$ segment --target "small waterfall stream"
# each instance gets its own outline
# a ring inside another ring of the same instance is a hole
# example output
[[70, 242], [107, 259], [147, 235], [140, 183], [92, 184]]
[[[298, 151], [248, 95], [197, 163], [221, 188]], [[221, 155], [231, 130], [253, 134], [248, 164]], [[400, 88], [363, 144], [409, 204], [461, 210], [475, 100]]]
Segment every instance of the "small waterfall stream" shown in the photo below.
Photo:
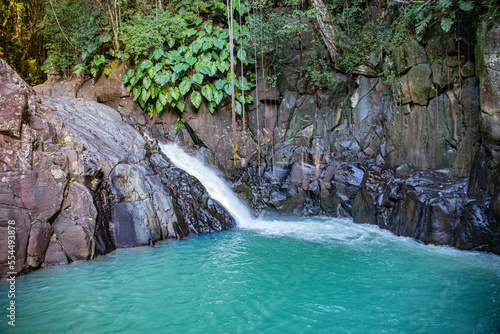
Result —
[[176, 144], [166, 144], [160, 143], [160, 148], [175, 165], [177, 167], [185, 171], [199, 180], [206, 189], [212, 199], [218, 202], [233, 216], [240, 227], [247, 227], [251, 226], [254, 219], [250, 211], [246, 205], [242, 203], [226, 182], [214, 170], [209, 167], [204, 165], [200, 160], [188, 154], [180, 147]]

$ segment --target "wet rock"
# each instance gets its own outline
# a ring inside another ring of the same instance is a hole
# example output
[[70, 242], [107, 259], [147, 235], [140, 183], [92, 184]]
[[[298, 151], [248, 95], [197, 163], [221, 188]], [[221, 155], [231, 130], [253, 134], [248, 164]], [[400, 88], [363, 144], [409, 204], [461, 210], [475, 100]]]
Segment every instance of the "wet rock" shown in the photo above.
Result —
[[389, 230], [398, 235], [409, 236], [420, 240], [424, 242], [439, 245], [450, 245], [462, 249], [475, 249], [491, 251], [498, 249], [498, 223], [488, 215], [489, 196], [484, 193], [467, 197], [467, 178], [452, 177], [449, 171], [437, 172], [423, 172], [419, 171], [411, 172], [407, 166], [403, 166], [397, 173], [391, 171], [373, 167], [365, 173], [361, 188], [356, 197], [353, 209], [354, 222], [375, 224]]

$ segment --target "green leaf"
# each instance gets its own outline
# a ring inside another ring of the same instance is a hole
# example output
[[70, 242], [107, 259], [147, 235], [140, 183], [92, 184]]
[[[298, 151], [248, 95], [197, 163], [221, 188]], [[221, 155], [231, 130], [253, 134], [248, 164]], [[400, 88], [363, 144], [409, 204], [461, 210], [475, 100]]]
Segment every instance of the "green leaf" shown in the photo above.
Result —
[[224, 40], [218, 39], [214, 39], [213, 41], [213, 45], [219, 49], [222, 50], [224, 47]]
[[95, 55], [92, 61], [92, 64], [98, 66], [103, 64], [107, 62], [107, 61], [104, 56], [105, 55]]
[[223, 97], [223, 93], [222, 91], [214, 90], [213, 92], [215, 105], [221, 104], [219, 103], [222, 101]]
[[182, 63], [175, 65], [173, 68], [174, 73], [179, 74], [185, 72], [188, 68], [189, 70], [190, 65], [185, 63]]
[[172, 98], [175, 100], [178, 100], [180, 96], [180, 93], [178, 88], [176, 87], [174, 87], [171, 91], [170, 93]]
[[230, 67], [230, 63], [226, 61], [222, 61], [220, 62], [216, 62], [216, 65], [220, 72], [224, 73], [224, 72], [228, 71]]
[[169, 48], [172, 48], [175, 44], [175, 40], [173, 39], [168, 39], [167, 41]]
[[185, 78], [181, 83], [179, 86], [180, 92], [182, 96], [186, 95], [186, 94], [191, 88], [191, 83], [189, 79], [190, 78]]
[[77, 64], [73, 69], [73, 73], [74, 73], [78, 74], [82, 72], [86, 67], [84, 63], [79, 63], [81, 64]]
[[107, 76], [109, 76], [109, 69], [104, 69], [104, 74]]
[[143, 80], [143, 86], [146, 90], [147, 89], [149, 88], [151, 84], [151, 80], [150, 77], [145, 77]]
[[136, 86], [135, 88], [134, 86], [133, 92], [134, 100], [137, 100], [139, 97], [141, 93], [141, 88], [140, 86]]
[[237, 54], [237, 58], [244, 62], [245, 60], [246, 62], [246, 51], [241, 49], [242, 48], [238, 49]]
[[228, 96], [231, 96], [231, 85], [229, 84], [227, 84], [224, 88], [225, 91]]
[[200, 85], [202, 84], [204, 76], [202, 76], [204, 75], [200, 73], [196, 73], [194, 74], [190, 77], [191, 81]]
[[460, 1], [459, 4], [459, 8], [464, 11], [472, 11], [470, 10], [474, 9], [474, 3], [471, 1]]
[[204, 97], [209, 101], [213, 101], [213, 91], [211, 85], [207, 84], [202, 87], [202, 91], [201, 92]]
[[190, 48], [193, 53], [194, 54], [198, 53], [198, 52], [201, 48], [203, 44], [202, 43], [202, 39], [201, 42], [199, 38], [191, 43]]
[[160, 101], [162, 105], [165, 105], [167, 102], [167, 95], [162, 92], [160, 92], [158, 97], [158, 101]]
[[211, 34], [212, 32], [213, 27], [212, 24], [208, 23], [204, 25], [206, 26], [204, 27], [206, 32], [208, 33], [206, 34]]
[[164, 105], [165, 104], [161, 102], [159, 98], [156, 102], [156, 109], [159, 114], [163, 109]]
[[220, 79], [215, 82], [215, 86], [217, 90], [222, 90], [227, 83], [228, 83], [227, 80], [224, 80]]
[[184, 61], [190, 65], [192, 66], [193, 65], [197, 62], [197, 58], [192, 56], [188, 57], [185, 57]]
[[451, 6], [452, 2], [452, 0], [439, 0], [439, 6], [444, 7], [442, 8], [447, 8]]
[[163, 64], [162, 63], [159, 63], [155, 64], [154, 68], [156, 73], [160, 71], [163, 67]]
[[147, 72], [150, 78], [153, 79], [154, 79], [154, 78], [156, 74], [156, 68], [155, 66], [151, 66], [148, 70]]
[[455, 22], [450, 18], [442, 18], [441, 21], [441, 27], [444, 32], [448, 32], [453, 24]]
[[131, 69], [127, 71], [123, 74], [122, 79], [122, 81], [126, 84], [133, 76], [135, 72], [135, 70], [133, 69]]
[[163, 86], [170, 80], [171, 76], [171, 72], [169, 71], [162, 71], [155, 76], [154, 80], [161, 86]]
[[190, 99], [193, 105], [197, 109], [199, 108], [202, 100], [201, 94], [197, 91], [193, 91]]
[[191, 29], [188, 29], [184, 32], [187, 38], [188, 36], [188, 38], [196, 34], [198, 32], [193, 28], [189, 28]]
[[199, 67], [199, 72], [206, 75], [211, 76], [211, 68], [209, 66], [203, 65]]
[[144, 59], [139, 62], [139, 66], [137, 67], [137, 71], [139, 72], [143, 72], [144, 70], [149, 68], [153, 64], [150, 60], [146, 59]]
[[152, 84], [150, 88], [150, 94], [152, 98], [156, 98], [158, 96], [160, 89], [158, 85], [156, 84]]
[[212, 58], [212, 54], [208, 52], [203, 52], [201, 56], [201, 59], [203, 63], [208, 63], [210, 62]]
[[154, 58], [154, 59], [158, 61], [164, 54], [164, 53], [163, 49], [159, 48], [157, 49], [155, 49], [152, 55]]
[[185, 103], [184, 99], [179, 99], [176, 104], [177, 108], [182, 112], [184, 111], [185, 107]]
[[204, 51], [205, 51], [213, 47], [213, 39], [211, 38], [205, 38], [204, 42], [202, 47]]
[[89, 54], [87, 51], [83, 51], [82, 54], [82, 61], [84, 61], [87, 57]]
[[238, 103], [235, 103], [235, 112], [239, 115], [243, 114], [242, 113], [242, 104]]
[[198, 26], [201, 22], [202, 24], [203, 19], [202, 18], [198, 18], [194, 20], [195, 25], [197, 25]]
[[217, 66], [215, 62], [212, 62], [210, 65], [211, 72], [210, 75], [211, 76], [213, 77], [214, 76], [217, 74]]
[[141, 93], [141, 97], [144, 102], [145, 102], [149, 99], [150, 95], [150, 93], [148, 89], [144, 88], [143, 88]]

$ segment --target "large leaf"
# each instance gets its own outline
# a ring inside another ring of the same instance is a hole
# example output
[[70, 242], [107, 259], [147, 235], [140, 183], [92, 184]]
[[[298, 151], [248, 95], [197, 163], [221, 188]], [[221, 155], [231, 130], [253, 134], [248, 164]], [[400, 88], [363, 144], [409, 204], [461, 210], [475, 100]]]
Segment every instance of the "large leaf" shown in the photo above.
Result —
[[235, 106], [235, 112], [239, 115], [243, 114], [242, 113], [242, 104], [238, 103], [236, 103]]
[[473, 1], [466, 1], [460, 0], [459, 5], [460, 9], [464, 11], [472, 11], [470, 10], [474, 9], [474, 5]]
[[160, 101], [164, 106], [167, 102], [167, 97], [165, 93], [161, 92], [159, 94], [158, 101]]
[[141, 93], [141, 87], [139, 86], [135, 86], [133, 90], [133, 94], [134, 100], [137, 100], [139, 97]]
[[231, 96], [231, 86], [230, 84], [226, 84], [228, 85], [224, 86], [224, 89], [227, 95], [230, 96]]
[[171, 76], [171, 72], [169, 71], [162, 71], [156, 75], [154, 79], [160, 86], [163, 86], [170, 80]]
[[195, 107], [198, 109], [200, 106], [202, 99], [201, 94], [197, 91], [193, 91], [190, 98], [193, 105]]
[[160, 101], [160, 100], [159, 98], [156, 102], [156, 109], [159, 114], [162, 111], [165, 104]]
[[223, 93], [222, 91], [214, 90], [213, 92], [215, 105], [221, 104], [219, 103], [222, 101], [223, 97]]
[[191, 43], [190, 48], [193, 53], [194, 54], [198, 53], [198, 52], [201, 48], [203, 44], [202, 43], [202, 39], [201, 42], [199, 38]]
[[217, 69], [216, 62], [212, 62], [210, 65], [210, 67], [211, 71], [210, 76], [216, 76], [217, 72]]
[[162, 48], [157, 48], [159, 49], [155, 49], [152, 55], [154, 58], [154, 59], [158, 61], [164, 54], [164, 52]]
[[[79, 74], [80, 73], [86, 68], [86, 65], [83, 63], [79, 63], [81, 64], [77, 64], [73, 69], [73, 73]], [[126, 81], [123, 79], [124, 81], [125, 84], [128, 80], [128, 76]], [[124, 77], [122, 78], [125, 78], [125, 74], [124, 73]]]
[[210, 67], [206, 65], [203, 65], [199, 67], [199, 72], [206, 75], [211, 76], [211, 69]]
[[203, 52], [200, 58], [203, 63], [209, 63], [212, 59], [212, 54], [209, 52]]
[[179, 99], [176, 103], [177, 108], [182, 112], [184, 111], [185, 107], [185, 103], [184, 99]]
[[190, 28], [188, 29], [184, 32], [185, 34], [188, 38], [196, 34], [197, 32], [194, 28]]
[[182, 96], [186, 95], [187, 93], [191, 88], [191, 83], [189, 79], [190, 78], [185, 78], [181, 83], [179, 86], [179, 89]]
[[206, 32], [208, 33], [206, 34], [211, 34], [212, 32], [213, 27], [212, 24], [208, 23], [204, 25], [206, 26], [204, 27]]
[[186, 57], [185, 56], [184, 61], [187, 63], [192, 66], [193, 65], [197, 62], [197, 58], [192, 56], [188, 56], [190, 57]]
[[224, 40], [220, 39], [214, 39], [213, 41], [213, 45], [219, 49], [221, 50], [223, 49], [225, 44], [224, 45]]
[[198, 83], [196, 84], [201, 85], [203, 81], [204, 75], [200, 73], [194, 73], [190, 78], [193, 83]]
[[211, 38], [205, 38], [204, 42], [202, 47], [204, 51], [205, 51], [213, 47], [213, 39]]
[[154, 78], [156, 74], [156, 66], [151, 66], [148, 70], [147, 72], [150, 78], [153, 79], [154, 79]]
[[452, 3], [452, 0], [439, 0], [439, 6], [446, 8], [450, 7]]
[[189, 69], [190, 65], [185, 63], [182, 63], [175, 65], [173, 68], [174, 73], [179, 74], [183, 73], [184, 72], [188, 69]]
[[150, 94], [149, 90], [143, 87], [141, 94], [141, 97], [144, 102], [145, 102], [149, 99], [150, 95]]
[[212, 87], [208, 84], [202, 87], [202, 95], [209, 101], [213, 101], [214, 99], [213, 95], [213, 91]]
[[180, 93], [178, 88], [176, 87], [174, 87], [171, 91], [170, 93], [172, 98], [175, 100], [178, 100], [180, 96]]
[[148, 68], [151, 67], [153, 63], [148, 59], [144, 59], [140, 61], [138, 66], [137, 69], [138, 72], [142, 72], [146, 69], [150, 69]]
[[160, 89], [158, 85], [153, 83], [150, 88], [150, 94], [153, 99], [157, 97], [159, 93]]
[[237, 58], [244, 62], [246, 61], [247, 55], [245, 50], [243, 50], [240, 48], [239, 50], [238, 48], [237, 54]]
[[143, 80], [143, 86], [146, 90], [150, 87], [151, 83], [151, 78], [149, 77], [145, 77]]
[[441, 27], [444, 32], [448, 32], [453, 24], [454, 22], [454, 20], [450, 18], [442, 18], [441, 21]]
[[224, 80], [220, 79], [215, 82], [215, 86], [217, 90], [222, 90], [227, 83], [228, 83], [227, 80]]

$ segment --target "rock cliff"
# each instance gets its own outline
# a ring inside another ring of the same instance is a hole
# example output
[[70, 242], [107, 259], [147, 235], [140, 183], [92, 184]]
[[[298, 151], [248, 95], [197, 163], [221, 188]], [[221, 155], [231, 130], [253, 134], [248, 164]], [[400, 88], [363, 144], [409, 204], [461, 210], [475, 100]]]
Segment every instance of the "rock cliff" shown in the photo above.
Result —
[[[0, 276], [12, 270], [21, 273], [43, 266], [93, 258], [97, 254], [104, 254], [118, 247], [148, 245], [166, 238], [181, 238], [193, 233], [206, 233], [226, 229], [235, 226], [234, 219], [217, 203], [210, 200], [206, 191], [198, 181], [172, 165], [168, 159], [156, 150], [155, 141], [150, 140], [123, 120], [120, 113], [108, 106], [92, 101], [67, 97], [40, 97], [0, 58], [0, 149], [1, 153], [0, 170]], [[7, 265], [8, 229], [9, 221], [15, 221], [15, 269]]]
[[[468, 29], [462, 29], [462, 38], [457, 39], [453, 29], [447, 34], [438, 27], [424, 36], [423, 41], [410, 40], [400, 46], [391, 64], [380, 65], [393, 67], [396, 80], [334, 72], [334, 82], [326, 88], [316, 89], [300, 72], [301, 61], [322, 57], [311, 46], [316, 38], [310, 24], [302, 39], [302, 52], [297, 43], [290, 43], [288, 52], [291, 56], [278, 74], [265, 67], [265, 73], [278, 79], [273, 85], [262, 79], [251, 93], [255, 99], [258, 91], [259, 100], [247, 108], [245, 118], [238, 119], [238, 161], [234, 168], [229, 103], [224, 104], [212, 116], [203, 102], [199, 110], [194, 110], [186, 100], [185, 127], [176, 130], [175, 125], [179, 115], [163, 112], [152, 119], [146, 118], [120, 85], [120, 78], [127, 65], [110, 65], [111, 76], [99, 78], [94, 86], [91, 81], [75, 83], [51, 84], [37, 88], [42, 94], [66, 94], [103, 101], [115, 107], [135, 127], [155, 138], [168, 138], [179, 141], [186, 147], [207, 147], [212, 154], [207, 159], [221, 169], [234, 184], [234, 188], [255, 210], [281, 214], [353, 217], [355, 222], [374, 223], [399, 235], [411, 236], [428, 243], [452, 245], [459, 248], [500, 252], [499, 138], [499, 79], [498, 75], [499, 25], [482, 25], [477, 33]], [[121, 88], [95, 89], [96, 85]], [[263, 69], [260, 63], [257, 76], [262, 77]]]

